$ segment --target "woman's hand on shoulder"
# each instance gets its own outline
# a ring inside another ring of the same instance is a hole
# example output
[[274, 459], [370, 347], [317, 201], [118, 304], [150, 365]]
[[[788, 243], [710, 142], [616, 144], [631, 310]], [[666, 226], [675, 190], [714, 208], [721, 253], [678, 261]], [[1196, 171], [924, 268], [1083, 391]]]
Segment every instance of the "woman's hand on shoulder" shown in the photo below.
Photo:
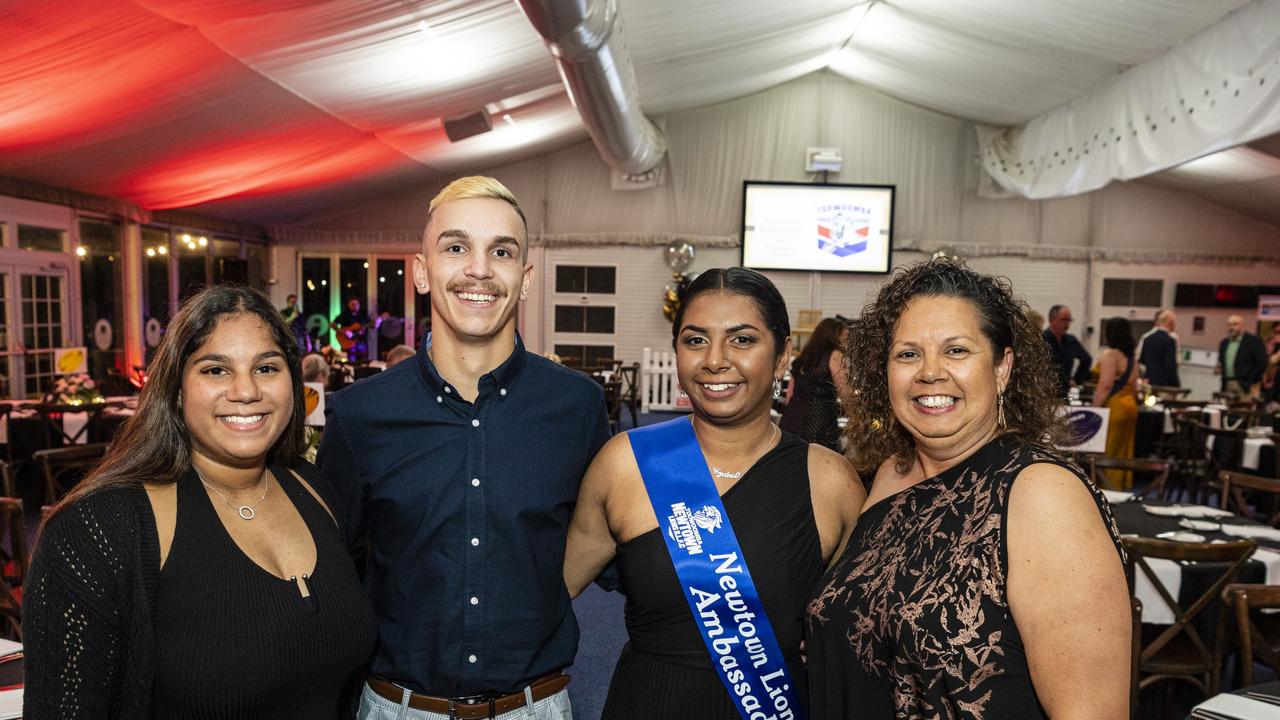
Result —
[[836, 452], [817, 444], [810, 444], [808, 451], [808, 468], [811, 498], [815, 518], [821, 542], [824, 562], [829, 566], [842, 552], [855, 525], [866, 497], [862, 482], [848, 460]]
[[1121, 559], [1094, 497], [1080, 477], [1057, 465], [1035, 464], [1021, 471], [1010, 492], [1007, 522], [1007, 592], [1010, 608], [1024, 643], [1033, 684], [1049, 716], [1056, 718], [1118, 718], [1127, 716], [1132, 625], [1129, 592]]
[[609, 508], [619, 481], [639, 474], [629, 440], [624, 433], [615, 436], [608, 440], [592, 461], [581, 484], [577, 501], [569, 528], [563, 574], [570, 596], [575, 598], [593, 581], [615, 556], [616, 544], [609, 522]]

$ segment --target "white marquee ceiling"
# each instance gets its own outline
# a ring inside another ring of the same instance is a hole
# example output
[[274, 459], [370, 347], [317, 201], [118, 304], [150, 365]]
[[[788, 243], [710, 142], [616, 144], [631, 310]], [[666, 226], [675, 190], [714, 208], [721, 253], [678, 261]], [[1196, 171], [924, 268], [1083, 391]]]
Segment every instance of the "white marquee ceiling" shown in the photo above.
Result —
[[[187, 207], [264, 224], [286, 222], [331, 204], [384, 192], [400, 184], [501, 164], [584, 139], [585, 134], [541, 39], [512, 0], [68, 0], [55, 13], [41, 0], [11, 0], [0, 12], [0, 174], [129, 200], [147, 208]], [[1128, 67], [1158, 55], [1218, 22], [1246, 0], [837, 0], [618, 0], [629, 51], [636, 68], [641, 105], [650, 116], [712, 104], [759, 91], [823, 68], [896, 97], [945, 114], [997, 125], [1017, 125], [1105, 85]], [[1275, 143], [1257, 143], [1220, 161], [1200, 160], [1162, 180], [1280, 224], [1280, 203], [1252, 200], [1255, 191], [1280, 198]], [[456, 144], [445, 139], [441, 119], [483, 107], [495, 114], [495, 130]]]

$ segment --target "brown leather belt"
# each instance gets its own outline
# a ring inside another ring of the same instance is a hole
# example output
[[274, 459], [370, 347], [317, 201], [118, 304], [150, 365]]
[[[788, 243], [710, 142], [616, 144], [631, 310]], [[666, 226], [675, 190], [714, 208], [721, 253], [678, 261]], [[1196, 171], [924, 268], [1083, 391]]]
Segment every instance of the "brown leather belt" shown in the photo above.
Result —
[[[493, 718], [525, 706], [526, 698], [522, 691], [500, 696], [476, 696], [454, 699], [411, 693], [409, 699], [409, 707], [416, 709], [440, 714], [461, 720], [477, 720]], [[534, 703], [562, 691], [570, 681], [570, 676], [559, 672], [537, 678], [529, 685]], [[381, 697], [398, 704], [403, 701], [403, 689], [392, 683], [370, 675], [367, 679], [368, 686]]]

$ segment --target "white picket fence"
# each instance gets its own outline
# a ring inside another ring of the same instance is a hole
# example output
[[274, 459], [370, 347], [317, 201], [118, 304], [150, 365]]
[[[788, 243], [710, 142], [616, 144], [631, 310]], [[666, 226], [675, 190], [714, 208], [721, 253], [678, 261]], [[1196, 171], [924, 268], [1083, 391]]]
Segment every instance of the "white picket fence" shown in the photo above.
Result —
[[643, 351], [640, 373], [640, 395], [642, 412], [661, 411], [689, 411], [691, 407], [687, 397], [680, 388], [677, 378], [675, 353], [671, 351], [655, 351], [647, 347]]

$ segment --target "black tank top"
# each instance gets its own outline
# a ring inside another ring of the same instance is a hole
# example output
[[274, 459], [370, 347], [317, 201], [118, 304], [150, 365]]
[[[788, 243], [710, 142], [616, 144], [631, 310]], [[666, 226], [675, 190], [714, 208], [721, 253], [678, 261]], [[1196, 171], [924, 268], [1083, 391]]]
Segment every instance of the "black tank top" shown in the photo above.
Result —
[[[617, 560], [626, 599], [625, 618], [630, 640], [616, 669], [602, 718], [606, 720], [689, 717], [710, 720], [737, 718], [738, 714], [716, 672], [681, 589], [664, 540], [657, 527], [618, 546]], [[804, 688], [803, 667], [799, 660], [807, 598], [823, 571], [820, 539], [813, 514], [808, 475], [808, 443], [785, 431], [779, 444], [760, 459], [721, 498], [783, 655], [788, 659], [794, 682]]]
[[334, 520], [287, 469], [272, 467], [272, 473], [305, 522], [316, 546], [316, 565], [308, 581], [311, 597], [303, 598], [296, 583], [272, 575], [243, 553], [225, 528], [194, 471], [177, 483], [177, 520], [172, 547], [159, 576], [155, 613], [156, 671], [152, 707], [153, 717], [171, 720], [338, 718], [340, 695], [372, 653], [376, 639], [376, 621]]

